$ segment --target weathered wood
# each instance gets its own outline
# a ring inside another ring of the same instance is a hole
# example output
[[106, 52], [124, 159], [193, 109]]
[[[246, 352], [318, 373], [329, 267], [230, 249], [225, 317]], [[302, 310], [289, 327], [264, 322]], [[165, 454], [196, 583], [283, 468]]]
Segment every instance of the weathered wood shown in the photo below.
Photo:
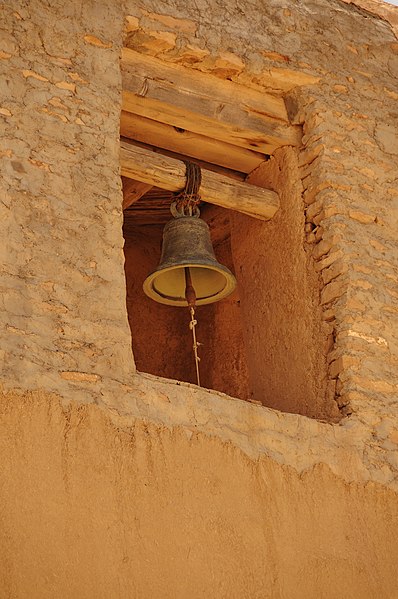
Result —
[[245, 173], [250, 173], [265, 159], [263, 154], [230, 144], [189, 131], [162, 123], [154, 120], [148, 119], [126, 111], [122, 111], [121, 118], [120, 131], [122, 136], [185, 155], [193, 158], [204, 159], [208, 162]]
[[[277, 194], [271, 190], [239, 182], [210, 171], [202, 170], [202, 182], [200, 191], [203, 201], [218, 205], [232, 210], [236, 210], [264, 220], [269, 220], [279, 208], [279, 199]], [[181, 161], [151, 152], [146, 149], [121, 141], [121, 175], [172, 191], [178, 191], [184, 188], [185, 182], [185, 166]]]
[[124, 179], [123, 184], [123, 198], [122, 209], [125, 210], [138, 200], [149, 191], [152, 187], [152, 185], [131, 179]]
[[171, 217], [170, 206], [173, 200], [173, 192], [162, 189], [153, 186], [150, 191], [143, 197], [124, 211], [124, 225], [128, 226], [143, 225], [164, 225]]
[[[193, 101], [198, 100], [207, 101], [214, 100], [219, 103], [230, 104], [239, 104], [246, 106], [247, 110], [255, 112], [284, 121], [289, 122], [284, 100], [277, 96], [262, 91], [258, 91], [212, 75], [176, 64], [168, 63], [151, 56], [145, 55], [124, 47], [122, 51], [122, 70], [132, 66], [131, 72], [135, 72], [144, 79], [178, 85], [183, 93], [191, 94]], [[168, 92], [168, 87], [163, 88]]]
[[267, 154], [271, 154], [278, 147], [285, 145], [298, 146], [301, 141], [301, 127], [289, 125], [284, 101], [280, 98], [244, 87], [229, 81], [225, 81], [213, 76], [172, 64], [167, 64], [155, 58], [142, 55], [125, 47], [122, 53], [123, 109], [134, 114], [228, 143]]
[[161, 148], [124, 137], [120, 137], [121, 140], [147, 150], [151, 152], [160, 154], [181, 161], [190, 160], [202, 168], [228, 177], [229, 178], [242, 182], [246, 180], [247, 174], [233, 170], [211, 163], [199, 159], [187, 157], [188, 156], [182, 154]]

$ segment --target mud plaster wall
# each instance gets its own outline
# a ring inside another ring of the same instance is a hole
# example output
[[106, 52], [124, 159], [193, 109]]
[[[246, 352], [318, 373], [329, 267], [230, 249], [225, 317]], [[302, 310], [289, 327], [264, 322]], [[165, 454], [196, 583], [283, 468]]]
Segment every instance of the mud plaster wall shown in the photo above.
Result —
[[[105, 378], [108, 389], [117, 381], [130, 381], [134, 366], [125, 305], [121, 197], [119, 165], [120, 78], [118, 63], [123, 23], [110, 8], [111, 3], [52, 2], [48, 4], [38, 1], [6, 3], [1, 35], [1, 67], [3, 71], [1, 110], [2, 130], [1, 153], [2, 167], [0, 216], [1, 228], [1, 272], [0, 351], [2, 380], [13, 386], [44, 388], [65, 393], [72, 388], [80, 388], [91, 399], [99, 393]], [[90, 37], [94, 22], [115, 41], [102, 46]]]
[[[247, 349], [244, 339], [243, 326], [243, 316], [241, 306], [241, 290], [238, 286], [235, 292], [224, 301], [213, 305], [207, 309], [203, 308], [197, 312], [203, 327], [198, 326], [198, 331], [204, 344], [202, 353], [201, 366], [208, 374], [204, 380], [207, 387], [220, 391], [241, 399], [252, 399], [249, 383]], [[236, 274], [236, 262], [231, 250], [230, 236], [215, 246], [215, 253], [218, 260]], [[221, 215], [227, 212], [220, 209]]]
[[157, 304], [143, 293], [142, 286], [145, 279], [158, 265], [161, 245], [162, 227], [140, 227], [130, 232], [126, 239], [124, 250], [125, 254], [125, 263], [127, 294], [127, 308], [132, 337], [133, 347], [137, 370], [175, 379], [193, 381], [194, 373], [192, 362], [189, 358], [191, 351], [189, 336], [182, 333], [187, 326], [187, 315], [181, 310]]
[[[134, 356], [137, 370], [178, 380], [195, 383], [196, 377], [192, 349], [192, 337], [188, 326], [190, 317], [187, 310], [161, 305], [146, 297], [142, 289], [143, 283], [148, 274], [155, 270], [159, 262], [163, 227], [147, 226], [133, 228], [129, 226], [124, 249], [127, 292], [127, 310], [132, 335]], [[245, 400], [249, 397], [245, 344], [243, 343], [239, 296], [237, 291], [221, 304], [197, 307], [196, 316], [198, 321], [197, 332], [200, 343], [200, 373], [202, 386], [214, 389]], [[229, 241], [228, 237], [215, 245], [216, 257], [221, 263], [234, 270]], [[224, 216], [222, 209], [210, 210], [215, 223]], [[214, 215], [217, 211], [222, 213]]]
[[327, 394], [327, 366], [326, 362], [329, 328], [323, 321], [319, 301], [319, 281], [310, 252], [306, 251], [304, 225], [305, 220], [297, 162], [297, 154], [290, 148], [279, 150], [266, 167], [253, 172], [249, 179], [252, 183], [277, 189], [281, 200], [281, 209], [271, 221], [264, 223], [234, 212], [232, 219], [232, 244], [241, 292], [241, 301], [250, 375], [251, 391], [255, 399], [260, 399], [266, 405], [280, 410], [299, 413], [309, 416], [329, 419], [338, 418], [339, 414], [334, 398], [334, 392]]
[[307, 599], [311, 597], [376, 599], [396, 596], [397, 587], [395, 559], [398, 549], [398, 504], [396, 494], [374, 483], [348, 483], [325, 466], [313, 467], [299, 475], [296, 471], [269, 458], [251, 459], [234, 445], [202, 434], [140, 422], [134, 423], [93, 405], [79, 407], [75, 402], [62, 409], [58, 401], [44, 397], [7, 397], [2, 398], [0, 411], [2, 428], [8, 434], [0, 438], [2, 507], [0, 578], [2, 597], [41, 599], [53, 597], [91, 599], [136, 597], [152, 599], [290, 597]]
[[[312, 96], [304, 127], [304, 148], [300, 161], [306, 211], [307, 242], [311, 245], [316, 270], [321, 274], [322, 284], [320, 299], [324, 321], [330, 324], [331, 349], [328, 355], [329, 386], [335, 384], [336, 399], [343, 412], [350, 413], [359, 402], [377, 401], [379, 406], [396, 401], [398, 389], [397, 367], [398, 345], [396, 320], [398, 312], [397, 299], [397, 276], [398, 254], [396, 244], [396, 234], [398, 219], [398, 190], [396, 186], [396, 161], [398, 149], [395, 111], [386, 92], [386, 98], [370, 100], [372, 92], [367, 89], [365, 93], [372, 108], [365, 111], [357, 95], [348, 100], [344, 88], [340, 97], [335, 99], [332, 111], [328, 99], [320, 101]], [[385, 110], [383, 123], [378, 120], [377, 111]], [[347, 111], [352, 111], [352, 119], [348, 117]], [[323, 129], [322, 140], [317, 135]]]

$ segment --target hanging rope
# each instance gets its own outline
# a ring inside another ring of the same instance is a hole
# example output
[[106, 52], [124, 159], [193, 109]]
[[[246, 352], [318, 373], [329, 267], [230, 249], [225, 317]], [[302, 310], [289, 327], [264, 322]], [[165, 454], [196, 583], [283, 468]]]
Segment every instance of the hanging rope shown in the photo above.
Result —
[[[199, 205], [201, 201], [199, 190], [201, 183], [201, 168], [196, 164], [188, 161], [184, 161], [186, 168], [186, 180], [184, 189], [176, 194], [170, 208], [170, 210], [174, 218], [191, 217], [199, 218], [200, 214]], [[190, 313], [190, 318], [189, 327], [192, 333], [193, 347], [197, 383], [200, 387], [200, 377], [199, 366], [200, 358], [198, 354], [198, 349], [201, 343], [197, 341], [196, 332], [197, 321], [195, 317], [196, 295], [194, 287], [192, 283], [190, 267], [184, 267], [185, 275], [185, 296]]]
[[197, 341], [196, 334], [196, 329], [197, 321], [195, 317], [196, 293], [192, 283], [190, 268], [185, 266], [185, 297], [190, 311], [190, 315], [191, 319], [189, 325], [189, 327], [192, 333], [193, 341], [193, 348], [195, 364], [197, 383], [200, 387], [200, 377], [199, 366], [200, 358], [198, 354], [198, 349], [201, 343]]
[[188, 161], [184, 161], [186, 168], [186, 182], [183, 190], [177, 193], [170, 208], [172, 215], [176, 218], [187, 216], [193, 216], [198, 218], [200, 215], [199, 205], [201, 201], [199, 190], [201, 183], [201, 168], [196, 164]]
[[200, 358], [198, 354], [198, 349], [201, 343], [197, 341], [196, 334], [196, 329], [197, 321], [195, 317], [195, 309], [191, 305], [190, 310], [191, 321], [190, 319], [189, 327], [192, 332], [193, 342], [193, 348], [195, 363], [197, 385], [200, 386], [200, 375], [199, 366]]

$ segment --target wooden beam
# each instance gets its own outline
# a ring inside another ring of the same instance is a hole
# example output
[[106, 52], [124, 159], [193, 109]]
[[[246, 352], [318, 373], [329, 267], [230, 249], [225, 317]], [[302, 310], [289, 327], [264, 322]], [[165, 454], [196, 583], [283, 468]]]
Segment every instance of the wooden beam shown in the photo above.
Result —
[[123, 109], [134, 114], [180, 128], [234, 145], [267, 154], [273, 153], [276, 148], [285, 145], [301, 145], [301, 127], [289, 125], [284, 101], [279, 97], [243, 87], [238, 84], [174, 64], [167, 64], [155, 58], [140, 54], [125, 47], [122, 52]]
[[[218, 205], [229, 209], [238, 211], [263, 220], [269, 220], [279, 208], [279, 201], [278, 194], [273, 191], [252, 185], [235, 181], [229, 178], [210, 171], [202, 170], [202, 182], [200, 191], [203, 201]], [[155, 153], [143, 148], [121, 141], [120, 153], [121, 157], [121, 172], [123, 176], [172, 191], [178, 191], [184, 188], [185, 182], [185, 165], [180, 161]]]
[[124, 212], [124, 223], [146, 225], [163, 224], [164, 226], [171, 217], [170, 207], [173, 197], [173, 193], [163, 189], [163, 190], [153, 186], [149, 193], [140, 199], [140, 201], [134, 204]]
[[136, 115], [122, 110], [120, 132], [122, 136], [185, 155], [192, 158], [201, 159], [231, 169], [245, 173], [250, 173], [265, 159], [263, 154], [246, 149], [195, 133]]
[[137, 73], [141, 78], [165, 83], [165, 91], [169, 92], [168, 83], [177, 85], [182, 93], [192, 96], [192, 101], [207, 102], [214, 99], [217, 103], [232, 104], [240, 104], [245, 105], [248, 111], [256, 112], [289, 123], [286, 107], [282, 98], [262, 91], [258, 91], [221, 78], [176, 64], [168, 63], [151, 56], [142, 54], [126, 47], [122, 49], [122, 70], [130, 68], [131, 72]]
[[[191, 158], [191, 161], [197, 164], [203, 169], [211, 171], [241, 182], [245, 181], [248, 175], [244, 173], [233, 170], [195, 158]], [[158, 153], [162, 155], [182, 161], [189, 159], [187, 156], [182, 154], [140, 142], [124, 137], [120, 137], [121, 141], [124, 141], [129, 144], [129, 143], [147, 150], [151, 152]]]
[[[209, 117], [188, 110], [189, 101], [184, 101], [182, 106], [178, 106], [179, 98], [169, 98], [170, 104], [151, 98], [149, 94], [144, 97], [137, 95], [130, 91], [122, 91], [122, 106], [124, 110], [152, 120], [161, 122], [233, 145], [269, 155], [273, 154], [276, 149], [285, 145], [299, 146], [301, 142], [301, 131], [300, 127], [282, 125], [276, 120], [274, 125], [269, 123], [265, 127], [260, 118], [254, 117], [251, 121], [258, 121], [250, 123], [251, 129], [247, 128], [249, 124], [243, 122], [239, 115], [230, 117], [226, 111]], [[173, 90], [173, 94], [178, 94], [178, 90]]]
[[128, 208], [137, 201], [151, 189], [152, 185], [131, 179], [123, 179], [123, 198], [122, 209], [124, 210]]

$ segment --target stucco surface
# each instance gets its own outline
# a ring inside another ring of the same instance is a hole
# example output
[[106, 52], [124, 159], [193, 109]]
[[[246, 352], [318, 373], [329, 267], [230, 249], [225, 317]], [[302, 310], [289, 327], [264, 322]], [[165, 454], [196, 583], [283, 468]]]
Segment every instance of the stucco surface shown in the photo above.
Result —
[[299, 174], [297, 154], [292, 148], [279, 150], [265, 166], [250, 174], [249, 180], [254, 184], [277, 189], [281, 199], [281, 208], [271, 221], [264, 223], [238, 213], [232, 215], [232, 245], [240, 288], [245, 342], [247, 349], [251, 391], [253, 397], [276, 409], [331, 420], [339, 420], [340, 414], [334, 398], [334, 392], [329, 392], [327, 378], [327, 355], [331, 332], [330, 326], [322, 320], [322, 309], [319, 304], [319, 282], [310, 253], [305, 248], [304, 216], [301, 195], [301, 182]]
[[398, 595], [396, 564], [392, 557], [398, 550], [398, 505], [396, 493], [373, 483], [348, 483], [321, 464], [299, 472], [266, 456], [252, 460], [233, 444], [201, 432], [187, 434], [186, 430], [118, 416], [116, 412], [93, 405], [80, 406], [75, 402], [63, 407], [57, 399], [43, 395], [2, 397], [0, 449], [3, 461], [0, 476], [1, 506], [1, 542], [0, 579], [1, 597], [12, 599], [82, 598], [205, 598], [331, 598], [392, 599]]

